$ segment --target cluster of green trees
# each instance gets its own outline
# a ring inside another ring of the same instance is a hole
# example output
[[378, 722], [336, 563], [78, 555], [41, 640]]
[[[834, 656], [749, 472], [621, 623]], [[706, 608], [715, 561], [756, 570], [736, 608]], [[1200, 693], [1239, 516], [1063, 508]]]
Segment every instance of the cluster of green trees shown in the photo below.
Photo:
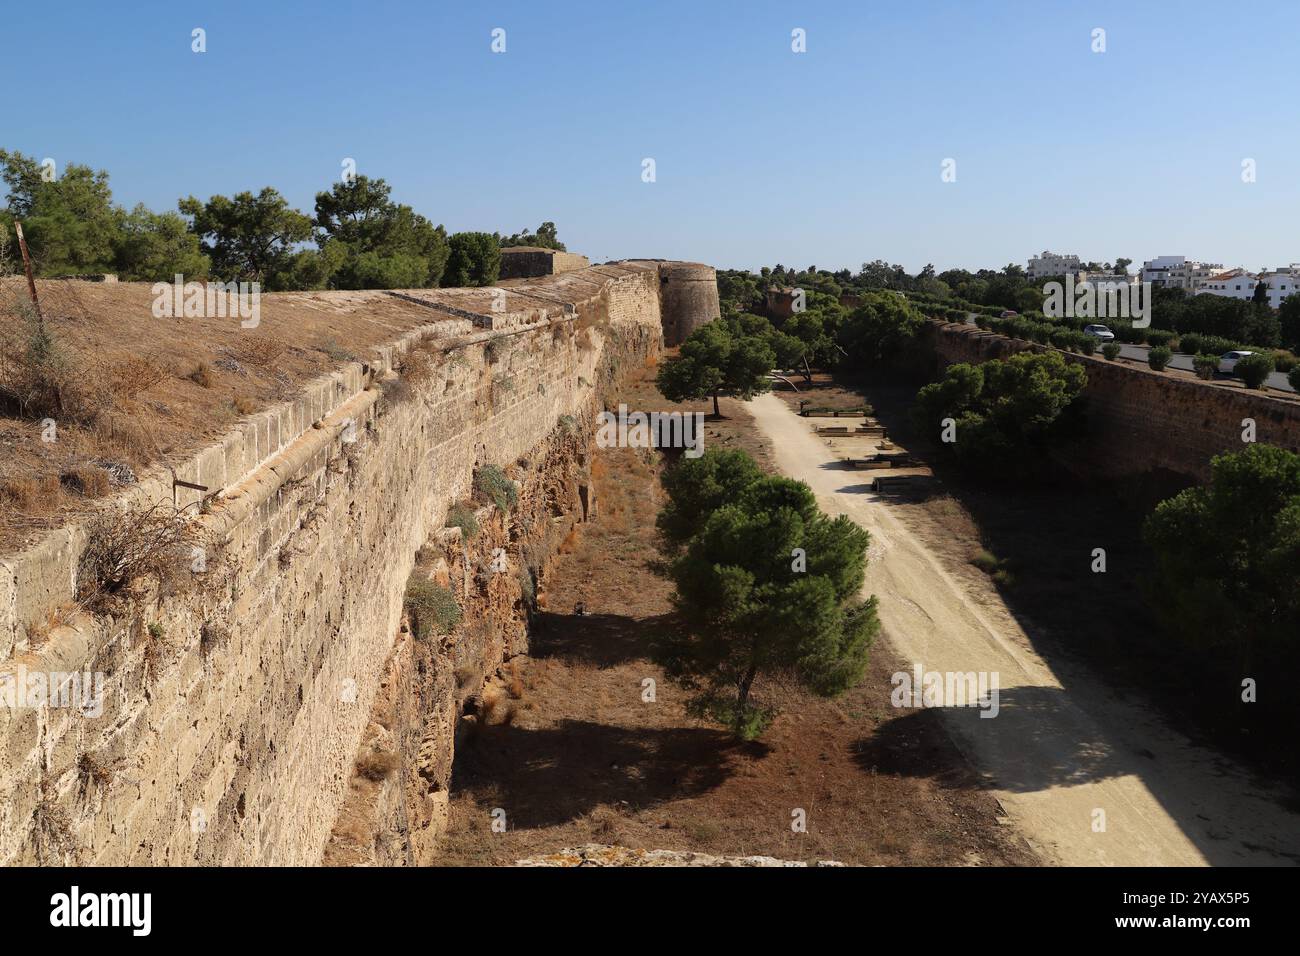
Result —
[[922, 360], [915, 344], [925, 315], [905, 299], [893, 293], [867, 293], [851, 312], [825, 293], [808, 291], [803, 311], [775, 322], [762, 316], [738, 310], [733, 287], [723, 297], [721, 318], [696, 329], [682, 344], [679, 355], [661, 365], [656, 385], [672, 401], [713, 399], [715, 416], [719, 414], [718, 396], [724, 394], [746, 400], [770, 387], [773, 369], [796, 370], [810, 378], [812, 368], [865, 368], [887, 363], [911, 365]]
[[358, 175], [317, 194], [312, 216], [296, 209], [274, 188], [200, 200], [192, 196], [180, 200], [177, 212], [153, 212], [141, 204], [129, 211], [114, 203], [107, 173], [72, 163], [56, 177], [32, 157], [0, 149], [0, 173], [8, 189], [7, 207], [0, 209], [0, 255], [11, 270], [17, 267], [18, 250], [11, 240], [14, 219], [20, 219], [40, 275], [56, 275], [115, 272], [124, 280], [169, 281], [178, 273], [189, 279], [215, 278], [224, 281], [258, 281], [266, 290], [396, 288], [489, 285], [498, 279], [502, 246], [534, 245], [563, 250], [554, 222], [504, 238], [497, 233], [465, 232], [451, 234], [404, 204], [393, 202], [387, 181]]
[[658, 641], [653, 654], [671, 678], [693, 692], [690, 708], [695, 715], [717, 721], [745, 740], [760, 736], [776, 712], [753, 693], [759, 677], [792, 678], [819, 696], [834, 697], [860, 682], [868, 663], [869, 649], [879, 629], [875, 598], [861, 599], [870, 535], [844, 515], [833, 519], [821, 512], [808, 485], [790, 479], [764, 476], [752, 459], [742, 451], [711, 449], [697, 459], [682, 459], [664, 475], [668, 501], [657, 522], [672, 557], [668, 572], [675, 585], [675, 604], [683, 627]]
[[1210, 484], [1188, 489], [1160, 504], [1146, 522], [1143, 535], [1156, 555], [1154, 590], [1157, 606], [1173, 632], [1208, 652], [1233, 654], [1241, 676], [1258, 676], [1275, 664], [1287, 667], [1288, 678], [1279, 684], [1289, 688], [1300, 653], [1300, 454], [1265, 444], [1251, 444], [1242, 451], [1214, 458]]
[[1059, 352], [1026, 352], [976, 365], [961, 363], [949, 366], [940, 380], [924, 386], [917, 394], [913, 413], [916, 427], [965, 463], [996, 466], [997, 475], [1006, 476], [1008, 463], [1022, 462], [1064, 437], [1078, 424], [1079, 398], [1087, 384], [1086, 372], [1079, 364], [1067, 363]]
[[[740, 311], [764, 312], [766, 290], [773, 287], [810, 289], [837, 302], [842, 296], [885, 290], [900, 293], [927, 313], [961, 321], [966, 311], [995, 317], [1006, 309], [1023, 314], [1043, 312], [1043, 279], [1030, 280], [1021, 266], [1012, 263], [999, 270], [948, 270], [939, 274], [929, 265], [913, 276], [901, 266], [880, 260], [863, 264], [859, 272], [818, 270], [814, 265], [801, 270], [778, 265], [760, 269], [758, 273], [731, 271], [719, 274], [720, 294]], [[1154, 328], [1177, 334], [1194, 333], [1224, 339], [1258, 349], [1283, 348], [1300, 352], [1300, 295], [1290, 296], [1275, 310], [1268, 305], [1266, 290], [1261, 286], [1252, 302], [1213, 295], [1190, 295], [1182, 289], [1156, 288], [1152, 290], [1152, 321]], [[1086, 263], [1086, 270], [1110, 272], [1110, 263]], [[1126, 271], [1132, 260], [1120, 258], [1113, 263], [1116, 271]]]

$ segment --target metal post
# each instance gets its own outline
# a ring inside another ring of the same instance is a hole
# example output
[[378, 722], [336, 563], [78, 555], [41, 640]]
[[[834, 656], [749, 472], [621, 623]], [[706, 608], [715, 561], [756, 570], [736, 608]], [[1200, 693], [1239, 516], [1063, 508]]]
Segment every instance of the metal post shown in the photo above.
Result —
[[30, 255], [25, 240], [21, 222], [15, 220], [15, 229], [24, 264], [31, 299], [39, 321], [43, 324], [43, 316], [40, 308]]

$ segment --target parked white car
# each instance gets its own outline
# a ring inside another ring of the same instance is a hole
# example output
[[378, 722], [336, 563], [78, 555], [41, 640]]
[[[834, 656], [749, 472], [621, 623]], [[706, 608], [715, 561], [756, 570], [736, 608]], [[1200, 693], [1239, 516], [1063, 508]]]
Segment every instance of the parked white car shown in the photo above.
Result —
[[1101, 324], [1091, 324], [1084, 327], [1082, 330], [1084, 334], [1095, 337], [1102, 342], [1109, 342], [1114, 341], [1115, 337], [1114, 333], [1106, 326]]
[[1229, 351], [1220, 357], [1219, 368], [1220, 372], [1226, 374], [1233, 374], [1236, 366], [1239, 360], [1254, 353], [1250, 351]]

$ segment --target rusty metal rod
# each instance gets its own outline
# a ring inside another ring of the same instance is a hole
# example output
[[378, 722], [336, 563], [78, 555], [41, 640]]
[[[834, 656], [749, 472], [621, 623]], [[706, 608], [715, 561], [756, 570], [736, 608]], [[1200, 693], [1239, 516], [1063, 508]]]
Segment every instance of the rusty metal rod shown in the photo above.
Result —
[[30, 296], [38, 319], [43, 325], [44, 321], [40, 306], [36, 288], [31, 260], [20, 221], [15, 220], [15, 229], [24, 264]]

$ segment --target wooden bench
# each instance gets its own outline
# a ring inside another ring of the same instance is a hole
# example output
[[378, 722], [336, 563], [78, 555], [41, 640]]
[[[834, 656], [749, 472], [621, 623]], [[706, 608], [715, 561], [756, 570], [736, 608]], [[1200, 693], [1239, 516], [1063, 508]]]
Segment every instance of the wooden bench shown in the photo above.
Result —
[[900, 490], [910, 487], [926, 486], [933, 481], [933, 476], [927, 475], [894, 475], [877, 477], [872, 481], [871, 488], [873, 492], [884, 493]]

